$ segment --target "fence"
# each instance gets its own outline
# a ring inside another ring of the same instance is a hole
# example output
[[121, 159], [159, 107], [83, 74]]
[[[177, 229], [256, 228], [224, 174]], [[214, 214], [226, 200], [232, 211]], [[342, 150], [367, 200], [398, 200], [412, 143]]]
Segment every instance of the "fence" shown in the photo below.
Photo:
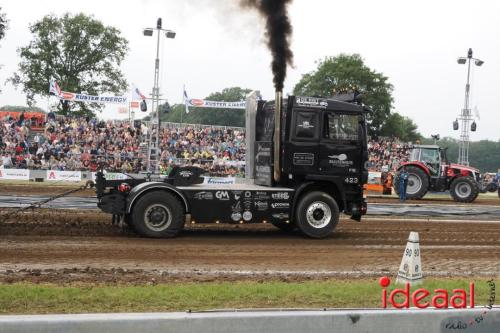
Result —
[[410, 332], [414, 333], [423, 332], [427, 333], [442, 332], [500, 332], [500, 307], [485, 311], [485, 307], [476, 309], [452, 310], [420, 309], [412, 310], [338, 310], [310, 311], [306, 310], [288, 311], [224, 311], [189, 313], [145, 313], [123, 314], [92, 314], [5, 316], [0, 316], [0, 331], [4, 333], [47, 333], [51, 332], [80, 333], [100, 332], [115, 333], [174, 333], [194, 332], [213, 333], [225, 332], [238, 333], [261, 332], [281, 332], [294, 333], [313, 332], [317, 333], [362, 332], [378, 332], [391, 333]]

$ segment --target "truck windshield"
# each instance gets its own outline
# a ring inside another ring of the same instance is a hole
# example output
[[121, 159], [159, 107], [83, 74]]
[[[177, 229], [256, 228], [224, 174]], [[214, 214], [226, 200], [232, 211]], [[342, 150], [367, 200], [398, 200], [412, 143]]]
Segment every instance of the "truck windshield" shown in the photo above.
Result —
[[359, 135], [359, 115], [338, 114], [328, 113], [327, 130], [325, 134], [326, 137], [332, 140], [339, 141], [358, 141]]

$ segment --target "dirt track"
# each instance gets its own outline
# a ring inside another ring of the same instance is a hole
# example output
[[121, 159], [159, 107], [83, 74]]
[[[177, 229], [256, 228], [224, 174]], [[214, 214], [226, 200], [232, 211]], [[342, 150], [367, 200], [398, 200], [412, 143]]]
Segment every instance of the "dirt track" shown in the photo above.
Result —
[[65, 282], [71, 281], [144, 283], [152, 280], [159, 281], [185, 280], [198, 281], [250, 279], [255, 280], [281, 279], [292, 280], [379, 276], [384, 273], [393, 274], [397, 271], [409, 232], [417, 231], [420, 235], [423, 268], [426, 275], [451, 276], [500, 276], [500, 223], [489, 222], [433, 221], [406, 221], [398, 219], [366, 219], [361, 224], [348, 220], [342, 220], [333, 236], [324, 240], [310, 240], [299, 235], [281, 232], [270, 225], [233, 225], [189, 226], [181, 236], [175, 239], [146, 239], [138, 237], [130, 230], [111, 225], [109, 215], [93, 211], [83, 213], [43, 211], [27, 214], [15, 221], [0, 223], [0, 282], [30, 281]]
[[[182, 235], [175, 239], [147, 239], [136, 236], [131, 230], [111, 224], [110, 216], [93, 210], [82, 212], [74, 211], [37, 210], [8, 221], [0, 221], [0, 282], [32, 281], [61, 283], [79, 281], [96, 283], [109, 282], [143, 283], [154, 281], [210, 281], [251, 279], [262, 281], [271, 279], [292, 280], [377, 277], [383, 274], [393, 274], [397, 271], [409, 232], [417, 231], [420, 235], [424, 274], [440, 276], [500, 276], [500, 223], [475, 221], [428, 221], [424, 218], [409, 220], [393, 218], [367, 218], [361, 223], [343, 219], [330, 239], [312, 240], [295, 233], [284, 233], [269, 225], [188, 225]], [[63, 192], [75, 186], [42, 187], [36, 186], [2, 185], [0, 194], [45, 195]], [[455, 204], [450, 199], [440, 198], [432, 200], [421, 200], [407, 203]], [[500, 205], [500, 200], [478, 199], [473, 205]], [[368, 198], [369, 202], [398, 203], [395, 198]], [[75, 194], [79, 196], [93, 196], [93, 189]]]

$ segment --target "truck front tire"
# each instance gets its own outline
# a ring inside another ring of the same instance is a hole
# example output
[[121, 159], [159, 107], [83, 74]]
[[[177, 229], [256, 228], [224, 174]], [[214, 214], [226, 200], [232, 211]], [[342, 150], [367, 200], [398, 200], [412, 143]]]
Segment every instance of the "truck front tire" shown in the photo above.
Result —
[[133, 229], [142, 236], [154, 238], [171, 238], [177, 236], [183, 228], [184, 224], [184, 211], [181, 202], [173, 195], [164, 191], [153, 191], [143, 195], [133, 207], [131, 217]]
[[299, 201], [295, 214], [296, 222], [299, 229], [307, 236], [313, 238], [325, 238], [332, 234], [339, 221], [339, 209], [335, 200], [327, 193], [318, 191], [314, 191], [304, 195]]

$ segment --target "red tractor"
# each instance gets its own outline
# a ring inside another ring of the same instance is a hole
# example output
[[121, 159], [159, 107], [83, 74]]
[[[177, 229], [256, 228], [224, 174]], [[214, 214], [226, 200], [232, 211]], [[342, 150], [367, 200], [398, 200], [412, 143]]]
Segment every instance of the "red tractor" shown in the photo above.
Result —
[[[436, 145], [418, 145], [413, 147], [410, 156], [409, 161], [401, 164], [398, 169], [398, 173], [404, 166], [408, 172], [407, 199], [421, 199], [428, 191], [441, 192], [448, 190], [455, 201], [469, 203], [474, 201], [480, 192], [486, 192], [481, 179], [481, 174], [478, 169], [457, 164], [450, 164], [447, 159], [446, 154], [446, 149], [441, 148]], [[396, 174], [394, 185], [394, 189], [399, 195], [399, 180]]]

